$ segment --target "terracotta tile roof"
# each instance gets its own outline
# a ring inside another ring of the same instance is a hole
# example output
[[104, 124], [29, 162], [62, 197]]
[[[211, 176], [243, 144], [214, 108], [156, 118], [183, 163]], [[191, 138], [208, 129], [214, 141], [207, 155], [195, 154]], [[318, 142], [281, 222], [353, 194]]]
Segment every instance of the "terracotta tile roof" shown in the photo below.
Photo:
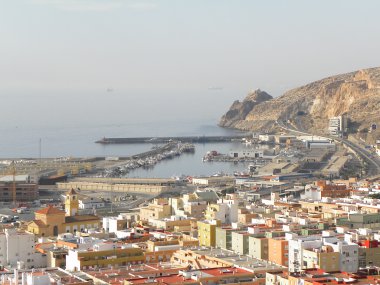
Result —
[[34, 223], [39, 227], [47, 227], [47, 225], [46, 225], [40, 220], [33, 220], [29, 223]]
[[44, 215], [51, 214], [49, 215], [54, 214], [65, 214], [65, 212], [56, 208], [51, 205], [48, 206], [48, 207], [40, 209], [40, 210], [35, 211], [35, 213], [42, 214], [46, 214]]

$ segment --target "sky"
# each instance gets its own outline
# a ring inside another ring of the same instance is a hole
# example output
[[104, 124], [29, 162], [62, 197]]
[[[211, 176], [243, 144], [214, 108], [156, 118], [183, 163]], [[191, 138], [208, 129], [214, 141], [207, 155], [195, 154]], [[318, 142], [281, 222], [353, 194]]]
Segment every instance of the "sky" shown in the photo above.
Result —
[[244, 98], [249, 91], [259, 88], [276, 97], [290, 89], [332, 75], [380, 65], [379, 51], [380, 47], [380, 1], [322, 0], [257, 1], [253, 0], [41, 0], [0, 0], [0, 92], [1, 106], [0, 121], [11, 126], [27, 125], [33, 122], [39, 125], [62, 121], [99, 123], [106, 117], [110, 123], [136, 119], [150, 121], [154, 116], [169, 121], [195, 116], [215, 120], [223, 114], [234, 100]]

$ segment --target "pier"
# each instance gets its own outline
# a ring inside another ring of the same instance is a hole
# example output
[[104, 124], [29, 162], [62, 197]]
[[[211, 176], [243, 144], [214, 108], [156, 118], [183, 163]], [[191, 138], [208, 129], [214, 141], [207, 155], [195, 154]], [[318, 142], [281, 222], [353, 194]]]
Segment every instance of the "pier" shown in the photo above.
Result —
[[251, 136], [251, 134], [239, 134], [241, 135], [225, 136], [197, 136], [165, 137], [141, 137], [119, 138], [107, 138], [105, 137], [95, 142], [97, 143], [104, 144], [124, 144], [145, 143], [166, 143], [174, 141], [179, 141], [183, 143], [209, 143], [228, 142], [240, 140], [246, 137]]

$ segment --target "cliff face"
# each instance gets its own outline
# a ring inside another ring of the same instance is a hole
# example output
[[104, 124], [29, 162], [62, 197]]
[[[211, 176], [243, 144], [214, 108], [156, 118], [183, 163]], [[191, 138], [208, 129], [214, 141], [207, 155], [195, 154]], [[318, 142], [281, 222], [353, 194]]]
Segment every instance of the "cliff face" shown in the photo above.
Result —
[[236, 127], [244, 121], [253, 109], [256, 106], [266, 101], [273, 99], [273, 97], [267, 93], [258, 89], [256, 91], [250, 92], [246, 98], [241, 102], [237, 100], [233, 102], [233, 103], [228, 112], [224, 115], [222, 117], [219, 124], [225, 127]]
[[[380, 128], [380, 67], [329, 77], [288, 91], [281, 96], [270, 100], [266, 100], [252, 106], [244, 106], [246, 99], [241, 103], [235, 102], [227, 113], [222, 118], [220, 122], [220, 126], [231, 127], [243, 130], [261, 131], [265, 130], [270, 131], [276, 128], [275, 120], [289, 120], [301, 129], [308, 130], [316, 130], [320, 133], [327, 132], [328, 119], [337, 115], [347, 114], [350, 122], [351, 127], [357, 130], [368, 128], [371, 123], [377, 123]], [[227, 116], [230, 112], [233, 114], [239, 114], [239, 117], [235, 116]]]

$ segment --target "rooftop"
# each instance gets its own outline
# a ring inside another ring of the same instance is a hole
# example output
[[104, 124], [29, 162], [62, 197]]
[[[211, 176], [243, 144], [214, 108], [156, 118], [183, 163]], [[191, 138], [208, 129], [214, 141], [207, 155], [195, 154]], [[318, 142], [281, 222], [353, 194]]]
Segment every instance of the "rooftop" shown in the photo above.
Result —
[[48, 207], [40, 209], [40, 210], [35, 211], [35, 213], [48, 215], [49, 213], [49, 215], [56, 214], [63, 214], [64, 216], [65, 212], [65, 211], [59, 209], [54, 207], [51, 205], [48, 206]]

